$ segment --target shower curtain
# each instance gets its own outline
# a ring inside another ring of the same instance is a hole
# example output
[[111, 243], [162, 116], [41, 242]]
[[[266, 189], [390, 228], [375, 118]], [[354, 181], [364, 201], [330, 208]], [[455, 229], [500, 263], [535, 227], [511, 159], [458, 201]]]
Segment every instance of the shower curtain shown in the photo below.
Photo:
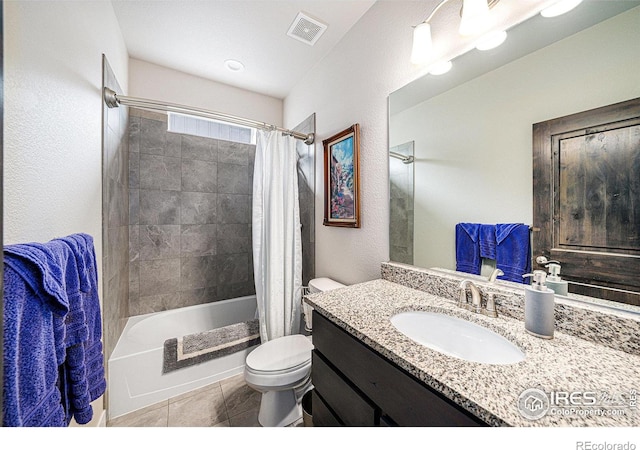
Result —
[[254, 273], [261, 339], [263, 343], [282, 336], [298, 333], [300, 322], [302, 271], [302, 250], [298, 196], [297, 169], [297, 156], [295, 138], [276, 131], [258, 131], [253, 186], [252, 232]]

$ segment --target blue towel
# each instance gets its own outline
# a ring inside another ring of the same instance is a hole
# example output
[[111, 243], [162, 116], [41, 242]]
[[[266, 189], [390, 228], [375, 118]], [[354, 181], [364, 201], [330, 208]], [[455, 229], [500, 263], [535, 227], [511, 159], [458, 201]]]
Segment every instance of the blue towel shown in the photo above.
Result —
[[73, 294], [69, 295], [70, 309], [65, 321], [66, 330], [65, 345], [67, 349], [66, 358], [61, 375], [62, 379], [61, 383], [67, 422], [70, 423], [72, 417], [80, 424], [88, 423], [94, 415], [90, 403], [104, 394], [106, 388], [101, 337], [101, 321], [95, 255], [92, 236], [84, 234], [76, 234], [59, 240], [69, 245], [75, 258], [75, 264], [69, 264], [67, 272], [68, 288]]
[[[101, 325], [95, 252], [91, 235], [77, 234], [43, 244], [20, 244], [5, 247], [5, 284], [19, 285], [14, 290], [5, 290], [5, 305], [26, 304], [21, 309], [28, 311], [38, 304], [46, 306], [40, 308], [41, 320], [24, 317], [22, 310], [17, 309], [15, 314], [5, 314], [5, 397], [4, 426], [67, 426], [73, 417], [80, 425], [89, 422], [94, 414], [89, 403], [101, 396], [106, 390], [101, 339]], [[28, 382], [28, 376], [20, 376], [25, 370], [41, 375], [45, 379]], [[25, 329], [20, 326], [26, 320], [39, 325]], [[41, 357], [37, 351], [41, 347], [51, 350]], [[49, 409], [56, 410], [47, 415]], [[26, 287], [21, 291], [20, 284]], [[7, 359], [7, 347], [10, 355]]]
[[479, 233], [480, 225], [472, 223], [458, 223], [455, 228], [456, 238], [456, 270], [462, 272], [474, 274], [480, 274], [481, 268], [481, 262], [479, 240]]
[[68, 302], [64, 286], [63, 272], [59, 269], [64, 266], [70, 255], [67, 247], [60, 243], [45, 245], [17, 245], [4, 247], [4, 329], [3, 426], [66, 426], [65, 414], [58, 385], [58, 368], [64, 357], [64, 318], [68, 310]]
[[510, 224], [496, 224], [496, 267], [504, 272], [500, 279], [526, 284], [526, 282], [521, 276], [531, 271], [530, 229], [528, 225], [516, 223]]
[[481, 223], [479, 231], [479, 236], [480, 256], [483, 258], [496, 259], [496, 225], [482, 224]]

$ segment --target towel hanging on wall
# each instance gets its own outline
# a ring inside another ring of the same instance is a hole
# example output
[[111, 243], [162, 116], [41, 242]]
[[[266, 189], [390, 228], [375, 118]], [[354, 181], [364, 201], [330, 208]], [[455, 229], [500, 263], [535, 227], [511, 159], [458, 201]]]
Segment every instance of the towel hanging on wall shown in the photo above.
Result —
[[73, 417], [80, 425], [89, 422], [94, 414], [89, 403], [104, 394], [106, 387], [101, 339], [101, 319], [97, 280], [97, 270], [93, 238], [85, 234], [75, 234], [62, 239], [55, 239], [45, 244], [33, 243], [4, 246], [4, 329], [3, 426], [66, 426]]
[[[43, 248], [24, 246], [4, 247], [4, 327], [3, 364], [4, 368], [3, 385], [3, 426], [40, 427], [58, 427], [67, 425], [60, 392], [57, 386], [58, 376], [58, 366], [64, 361], [64, 348], [60, 344], [64, 337], [64, 317], [69, 310], [62, 281], [53, 268], [61, 266], [65, 254], [60, 245], [53, 245]], [[22, 249], [30, 254], [13, 253]]]

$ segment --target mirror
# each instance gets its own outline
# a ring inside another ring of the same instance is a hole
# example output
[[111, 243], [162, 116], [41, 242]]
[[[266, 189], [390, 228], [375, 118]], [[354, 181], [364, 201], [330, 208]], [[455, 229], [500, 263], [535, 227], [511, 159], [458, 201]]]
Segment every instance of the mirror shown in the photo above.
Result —
[[[427, 75], [392, 93], [389, 98], [389, 149], [413, 147], [413, 163], [398, 171], [399, 158], [390, 156], [390, 260], [427, 268], [455, 269], [455, 224], [461, 222], [490, 223], [533, 223], [532, 124], [639, 97], [640, 91], [636, 75], [640, 69], [638, 54], [640, 38], [640, 1], [588, 1], [567, 14], [553, 19], [545, 19], [538, 15], [508, 30], [507, 42], [496, 49], [484, 52], [473, 50], [455, 59], [452, 71], [442, 76]], [[487, 276], [493, 268], [490, 261], [483, 265], [482, 275]], [[414, 180], [413, 187], [405, 186], [408, 177]]]

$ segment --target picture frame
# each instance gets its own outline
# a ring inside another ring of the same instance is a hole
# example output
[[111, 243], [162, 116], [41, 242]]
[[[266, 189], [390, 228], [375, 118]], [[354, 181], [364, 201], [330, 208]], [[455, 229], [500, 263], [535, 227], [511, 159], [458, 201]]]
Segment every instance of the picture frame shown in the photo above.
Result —
[[357, 123], [323, 141], [324, 151], [324, 220], [323, 225], [328, 226], [360, 228], [359, 158], [360, 150], [360, 127]]

